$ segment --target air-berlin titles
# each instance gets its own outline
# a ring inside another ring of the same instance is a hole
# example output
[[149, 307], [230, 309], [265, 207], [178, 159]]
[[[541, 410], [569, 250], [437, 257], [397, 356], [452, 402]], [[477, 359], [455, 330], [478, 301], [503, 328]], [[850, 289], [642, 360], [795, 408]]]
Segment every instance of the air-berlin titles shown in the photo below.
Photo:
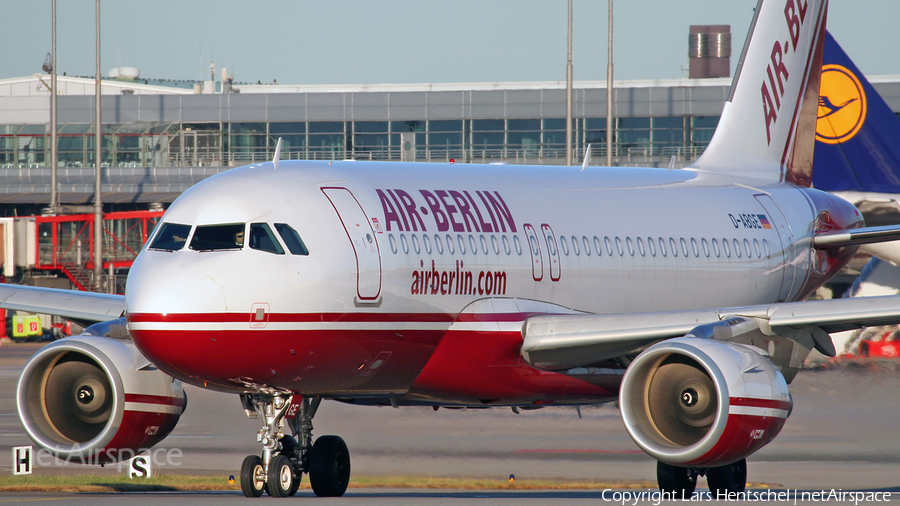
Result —
[[[384, 212], [385, 232], [422, 232], [435, 231], [440, 232], [517, 233], [517, 228], [512, 213], [498, 191], [421, 190], [417, 192], [424, 204], [415, 200], [416, 193], [400, 189], [376, 189]], [[507, 273], [503, 271], [466, 271], [462, 260], [457, 260], [453, 268], [439, 270], [433, 259], [429, 269], [423, 260], [419, 262], [421, 269], [412, 271], [411, 294], [422, 295], [505, 295], [507, 283]]]
[[506, 203], [498, 191], [417, 190], [425, 205], [413, 198], [416, 192], [411, 193], [401, 189], [376, 189], [383, 208], [386, 231], [411, 232], [427, 232], [426, 221], [435, 223], [432, 231], [476, 232], [493, 233], [517, 232], [515, 221]]
[[801, 26], [805, 23], [808, 6], [808, 0], [787, 0], [784, 9], [784, 14], [787, 25], [790, 41], [785, 41], [783, 46], [779, 39], [774, 42], [771, 53], [770, 64], [766, 69], [768, 81], [763, 80], [761, 88], [762, 104], [766, 124], [767, 144], [771, 142], [770, 128], [773, 123], [777, 122], [777, 114], [781, 105], [781, 99], [785, 93], [785, 86], [789, 78], [789, 74], [784, 61], [788, 49], [792, 48], [795, 53], [800, 38]]

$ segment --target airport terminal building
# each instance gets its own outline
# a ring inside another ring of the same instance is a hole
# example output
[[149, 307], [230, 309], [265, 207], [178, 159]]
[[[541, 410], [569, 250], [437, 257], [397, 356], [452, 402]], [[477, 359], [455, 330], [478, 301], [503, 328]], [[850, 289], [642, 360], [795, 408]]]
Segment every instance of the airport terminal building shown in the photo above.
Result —
[[[199, 83], [104, 79], [102, 83], [103, 163], [104, 167], [165, 169], [212, 167], [225, 168], [271, 159], [278, 137], [283, 139], [282, 158], [328, 160], [338, 159], [494, 163], [565, 164], [565, 82], [350, 85], [288, 85]], [[646, 81], [620, 81], [615, 84], [613, 160], [616, 165], [668, 166], [674, 156], [677, 168], [688, 164], [700, 155], [711, 138], [728, 93], [731, 78]], [[0, 80], [0, 169], [45, 169], [50, 156], [50, 97], [47, 76]], [[69, 168], [94, 166], [94, 79], [59, 76], [58, 108], [59, 166]], [[573, 129], [575, 156], [579, 162], [589, 144], [595, 164], [606, 161], [606, 82], [574, 82]], [[900, 75], [870, 79], [895, 113], [900, 110]]]

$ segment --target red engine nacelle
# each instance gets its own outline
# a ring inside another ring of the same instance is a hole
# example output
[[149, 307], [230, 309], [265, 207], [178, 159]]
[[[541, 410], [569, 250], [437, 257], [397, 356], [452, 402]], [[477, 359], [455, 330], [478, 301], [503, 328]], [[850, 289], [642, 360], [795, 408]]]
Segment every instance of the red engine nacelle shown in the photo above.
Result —
[[143, 357], [128, 337], [123, 318], [89, 327], [84, 334], [59, 340], [43, 348], [28, 361], [20, 377], [17, 389], [17, 405], [20, 419], [29, 436], [40, 446], [59, 458], [72, 462], [103, 464], [125, 460], [156, 444], [166, 437], [175, 426], [186, 405], [186, 397], [180, 382], [160, 371]]
[[620, 405], [625, 426], [633, 440], [648, 454], [665, 463], [685, 467], [718, 467], [737, 461], [755, 452], [774, 438], [781, 430], [792, 408], [792, 401], [784, 378], [771, 362], [753, 348], [741, 344], [694, 338], [676, 338], [658, 343], [640, 354], [628, 367], [620, 387]]

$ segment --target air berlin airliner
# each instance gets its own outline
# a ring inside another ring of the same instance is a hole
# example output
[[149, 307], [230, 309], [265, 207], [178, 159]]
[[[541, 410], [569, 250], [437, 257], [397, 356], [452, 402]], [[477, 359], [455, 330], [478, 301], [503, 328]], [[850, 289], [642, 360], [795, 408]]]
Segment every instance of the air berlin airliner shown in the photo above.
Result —
[[846, 265], [859, 244], [900, 238], [899, 227], [865, 227], [859, 211], [847, 201], [810, 188], [827, 0], [761, 0], [718, 128], [705, 154], [688, 169], [295, 161], [273, 161], [230, 170], [197, 184], [174, 201], [130, 271], [125, 297], [12, 286], [2, 287], [2, 307], [34, 310], [94, 324], [82, 334], [45, 346], [25, 366], [17, 389], [18, 415], [33, 441], [60, 457], [103, 463], [158, 443], [173, 429], [186, 404], [182, 383], [237, 394], [248, 417], [261, 419], [260, 452], [242, 463], [241, 484], [245, 496], [291, 496], [306, 472], [317, 496], [341, 496], [350, 477], [349, 451], [339, 436], [312, 437], [312, 420], [323, 399], [362, 405], [516, 407], [593, 404], [618, 400], [625, 428], [638, 446], [658, 461], [659, 488], [677, 495], [692, 493], [698, 475], [705, 475], [713, 491], [742, 491], [746, 482], [746, 458], [776, 437], [793, 407], [788, 386], [810, 349], [835, 353], [828, 332], [900, 320], [899, 297], [800, 302]]

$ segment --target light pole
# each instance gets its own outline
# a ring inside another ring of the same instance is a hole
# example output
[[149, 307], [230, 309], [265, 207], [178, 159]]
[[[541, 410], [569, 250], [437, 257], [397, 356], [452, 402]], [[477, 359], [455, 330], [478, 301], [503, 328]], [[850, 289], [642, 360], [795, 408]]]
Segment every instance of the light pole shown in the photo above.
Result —
[[566, 93], [566, 165], [572, 165], [573, 161], [572, 148], [572, 81], [573, 77], [572, 62], [572, 0], [568, 0], [568, 31], [567, 44], [568, 48], [567, 55], [567, 70]]
[[58, 206], [57, 181], [58, 157], [57, 122], [57, 78], [56, 25], [56, 0], [52, 0], [52, 42], [50, 68], [51, 78], [51, 102], [50, 106], [51, 140], [51, 152], [50, 156], [51, 174], [51, 183], [49, 207], [52, 213], [56, 214]]
[[612, 166], [613, 134], [613, 33], [613, 0], [608, 0], [609, 13], [608, 14], [608, 57], [607, 80], [607, 118], [606, 141], [607, 148], [606, 153], [606, 166]]
[[[102, 276], [103, 230], [103, 215], [101, 189], [102, 159], [102, 133], [101, 110], [101, 79], [100, 56], [100, 0], [95, 0], [96, 18], [96, 65], [95, 88], [95, 185], [94, 212], [94, 250], [93, 254], [94, 270], [94, 288], [100, 288]], [[111, 290], [108, 286], [107, 292]]]

